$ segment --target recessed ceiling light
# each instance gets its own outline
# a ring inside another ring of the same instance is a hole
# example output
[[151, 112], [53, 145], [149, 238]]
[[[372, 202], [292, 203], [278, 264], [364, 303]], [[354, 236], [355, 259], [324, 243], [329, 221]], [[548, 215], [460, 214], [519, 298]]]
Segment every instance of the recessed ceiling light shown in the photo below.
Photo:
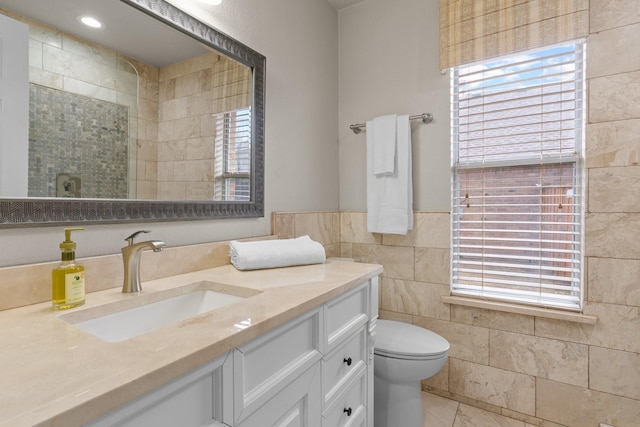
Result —
[[90, 16], [80, 16], [79, 15], [78, 20], [83, 23], [83, 24], [92, 28], [100, 28], [102, 27], [102, 23], [96, 19]]

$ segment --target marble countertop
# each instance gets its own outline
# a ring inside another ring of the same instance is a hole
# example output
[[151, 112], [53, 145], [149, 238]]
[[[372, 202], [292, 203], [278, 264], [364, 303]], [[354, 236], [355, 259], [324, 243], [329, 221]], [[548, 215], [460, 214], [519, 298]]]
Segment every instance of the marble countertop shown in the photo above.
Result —
[[176, 378], [240, 345], [353, 288], [363, 281], [382, 273], [382, 267], [378, 265], [329, 260], [326, 264], [244, 272], [238, 271], [231, 265], [193, 272], [143, 283], [143, 294], [149, 294], [201, 281], [208, 281], [260, 291], [257, 295], [184, 321], [118, 343], [108, 343], [81, 330], [62, 320], [58, 316], [126, 299], [141, 297], [122, 294], [120, 287], [87, 294], [85, 305], [66, 311], [53, 311], [49, 302], [4, 311], [0, 311], [0, 427], [80, 425], [122, 405]]

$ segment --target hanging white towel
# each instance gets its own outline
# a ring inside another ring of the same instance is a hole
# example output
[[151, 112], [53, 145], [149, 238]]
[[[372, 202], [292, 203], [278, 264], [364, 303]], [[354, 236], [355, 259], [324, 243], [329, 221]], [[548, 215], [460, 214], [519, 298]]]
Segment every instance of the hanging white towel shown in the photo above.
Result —
[[392, 114], [374, 118], [373, 120], [367, 123], [367, 132], [366, 134], [367, 142], [371, 147], [373, 159], [373, 174], [380, 175], [392, 174], [395, 170], [396, 146], [396, 137], [397, 115]]
[[[393, 173], [384, 175], [376, 175], [373, 154], [372, 141], [367, 137], [367, 227], [369, 232], [396, 234], [405, 234], [413, 228], [413, 221], [411, 135], [410, 123], [408, 115], [397, 116], [396, 123], [396, 151], [394, 169]], [[369, 121], [366, 128], [369, 134]]]

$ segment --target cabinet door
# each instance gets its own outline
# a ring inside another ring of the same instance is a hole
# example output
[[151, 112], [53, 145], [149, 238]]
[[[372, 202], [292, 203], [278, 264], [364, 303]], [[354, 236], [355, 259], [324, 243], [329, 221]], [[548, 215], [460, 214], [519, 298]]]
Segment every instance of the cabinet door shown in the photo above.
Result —
[[268, 401], [241, 422], [237, 427], [321, 427], [321, 402], [322, 398], [321, 391], [320, 370], [319, 363], [317, 363], [276, 394]]
[[289, 387], [289, 383], [311, 367], [317, 364], [322, 357], [319, 350], [320, 338], [321, 310], [315, 309], [249, 342], [238, 347], [234, 351], [234, 411], [236, 424], [241, 423], [255, 411], [260, 408], [281, 390]]
[[232, 387], [232, 356], [228, 353], [223, 356], [175, 380], [169, 384], [158, 389], [117, 409], [98, 419], [85, 425], [89, 427], [105, 427], [109, 426], [126, 427], [182, 427], [223, 426], [232, 425], [232, 403], [229, 398], [230, 392], [223, 393], [225, 387]]

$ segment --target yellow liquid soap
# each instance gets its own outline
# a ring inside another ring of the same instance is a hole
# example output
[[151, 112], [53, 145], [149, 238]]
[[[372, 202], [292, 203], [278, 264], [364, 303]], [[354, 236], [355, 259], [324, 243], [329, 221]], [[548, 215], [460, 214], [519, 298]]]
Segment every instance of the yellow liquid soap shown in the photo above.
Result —
[[84, 278], [85, 276], [84, 267], [73, 263], [69, 264], [64, 264], [52, 271], [52, 307], [59, 310], [71, 308], [81, 305], [85, 303], [85, 287]]
[[61, 254], [61, 264], [52, 271], [52, 308], [59, 310], [72, 308], [81, 305], [85, 303], [85, 271], [84, 267], [75, 263], [75, 252], [76, 244], [70, 238], [72, 231], [81, 230], [81, 228], [65, 228], [65, 241], [60, 244]]

